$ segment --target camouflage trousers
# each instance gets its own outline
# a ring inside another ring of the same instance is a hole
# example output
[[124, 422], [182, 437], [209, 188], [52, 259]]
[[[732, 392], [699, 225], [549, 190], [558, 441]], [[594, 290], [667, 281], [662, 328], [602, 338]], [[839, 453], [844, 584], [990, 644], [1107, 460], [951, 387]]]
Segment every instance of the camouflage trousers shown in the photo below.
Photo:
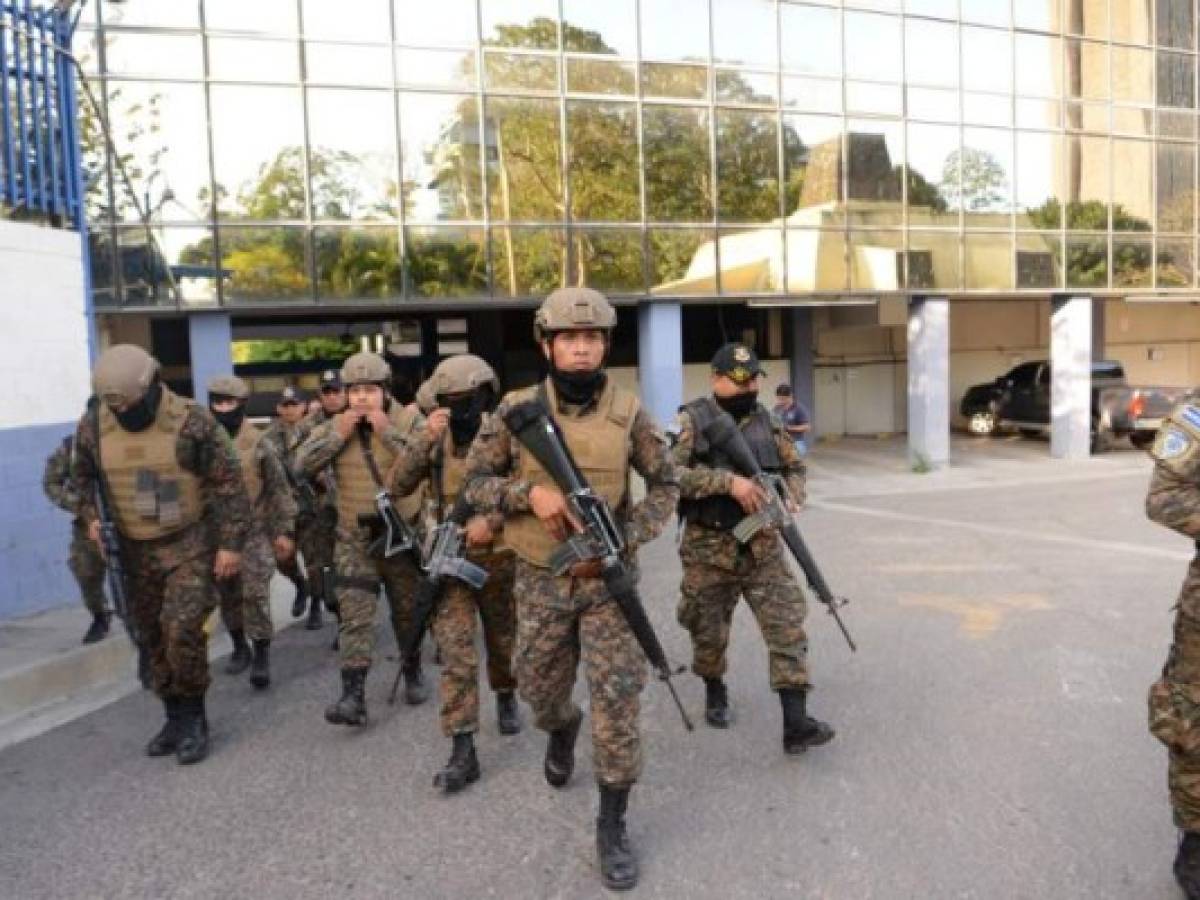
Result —
[[320, 573], [322, 569], [334, 565], [334, 550], [337, 539], [336, 512], [322, 506], [315, 515], [300, 516], [297, 521], [297, 545], [303, 558], [305, 575], [308, 581], [310, 589], [315, 595], [322, 596], [323, 586]]
[[477, 732], [479, 722], [479, 655], [476, 644], [477, 622], [481, 622], [486, 655], [488, 684], [493, 691], [514, 691], [517, 685], [512, 673], [512, 659], [516, 634], [516, 614], [513, 587], [516, 557], [511, 551], [493, 552], [470, 551], [467, 558], [488, 571], [490, 577], [478, 593], [458, 580], [451, 580], [445, 590], [432, 624], [433, 634], [442, 655], [443, 666], [440, 677], [440, 725], [445, 736]]
[[1169, 748], [1168, 785], [1176, 825], [1182, 830], [1200, 832], [1200, 555], [1191, 564], [1180, 598], [1174, 625], [1174, 638], [1162, 676], [1151, 688], [1149, 694], [1149, 729]]
[[367, 555], [368, 539], [365, 532], [350, 533], [339, 529], [334, 550], [334, 565], [338, 580], [336, 592], [339, 609], [338, 647], [341, 666], [345, 668], [368, 668], [372, 661], [374, 645], [374, 627], [380, 584], [382, 586], [390, 608], [390, 619], [398, 643], [411, 630], [414, 589], [421, 573], [409, 554], [403, 553], [386, 560], [373, 558]]
[[79, 586], [84, 607], [94, 616], [99, 616], [106, 611], [106, 599], [104, 591], [105, 575], [105, 564], [97, 546], [89, 537], [86, 527], [77, 519], [72, 525], [72, 532], [68, 558], [68, 566]]
[[550, 732], [568, 725], [580, 711], [571, 698], [579, 665], [582, 660], [590, 699], [591, 730], [595, 776], [600, 784], [617, 786], [635, 783], [643, 766], [639, 726], [640, 694], [646, 683], [647, 666], [642, 652], [616, 603], [609, 596], [602, 580], [557, 577], [548, 571], [518, 559], [514, 589], [517, 599], [517, 632], [516, 673], [521, 695], [533, 709], [536, 727]]
[[203, 697], [209, 683], [207, 640], [204, 624], [218, 602], [212, 574], [215, 552], [209, 541], [204, 524], [200, 523], [179, 534], [151, 541], [126, 541], [122, 543], [124, 564], [126, 568], [131, 621], [138, 643], [149, 655], [152, 687], [159, 697]]
[[803, 625], [806, 615], [806, 600], [777, 547], [757, 559], [748, 550], [737, 554], [730, 569], [709, 564], [707, 556], [696, 552], [685, 537], [680, 549], [683, 571], [677, 620], [691, 634], [693, 649], [693, 672], [703, 678], [721, 678], [727, 670], [726, 656], [734, 611], [740, 598], [744, 598], [754, 615], [768, 650], [770, 687], [774, 689], [808, 687], [807, 640]]
[[270, 608], [270, 582], [275, 570], [274, 551], [265, 533], [257, 523], [250, 531], [242, 553], [239, 575], [235, 578], [217, 582], [222, 620], [229, 631], [243, 631], [252, 640], [270, 640], [274, 634]]

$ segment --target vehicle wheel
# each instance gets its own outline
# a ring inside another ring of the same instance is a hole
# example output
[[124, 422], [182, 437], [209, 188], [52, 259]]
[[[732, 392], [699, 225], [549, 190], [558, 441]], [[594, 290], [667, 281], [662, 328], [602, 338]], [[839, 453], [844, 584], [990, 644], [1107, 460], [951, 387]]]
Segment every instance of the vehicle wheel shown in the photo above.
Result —
[[1039, 429], [1022, 428], [1018, 431], [1023, 437], [1032, 439], [1040, 437], [1042, 433]]
[[996, 430], [996, 418], [993, 412], [989, 411], [985, 412], [978, 412], [971, 415], [968, 421], [968, 430], [971, 434], [979, 436], [990, 436], [994, 434]]

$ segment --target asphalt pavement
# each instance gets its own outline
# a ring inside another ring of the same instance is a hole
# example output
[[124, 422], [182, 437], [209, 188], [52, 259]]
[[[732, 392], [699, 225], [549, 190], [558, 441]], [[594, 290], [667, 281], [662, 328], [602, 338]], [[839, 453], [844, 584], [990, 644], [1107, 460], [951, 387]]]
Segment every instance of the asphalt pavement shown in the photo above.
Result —
[[[1075, 466], [1045, 461], [926, 476], [877, 468], [848, 476], [855, 450], [844, 446], [814, 460], [812, 500], [800, 523], [834, 590], [852, 599], [844, 615], [861, 649], [852, 655], [819, 605], [810, 605], [812, 711], [839, 729], [835, 742], [796, 758], [781, 754], [779, 702], [766, 685], [766, 654], [747, 608], [736, 615], [728, 678], [735, 719], [732, 730], [685, 732], [663, 686], [652, 681], [642, 698], [646, 773], [631, 797], [629, 824], [643, 867], [637, 896], [672, 898], [1177, 898], [1170, 871], [1175, 839], [1165, 789], [1165, 754], [1145, 730], [1145, 692], [1161, 667], [1170, 636], [1171, 608], [1192, 549], [1186, 540], [1147, 523], [1141, 508], [1150, 464], [1134, 453]], [[160, 725], [160, 706], [149, 694], [137, 693], [0, 753], [0, 898], [135, 897], [569, 898], [603, 896], [594, 864], [595, 789], [585, 731], [573, 782], [556, 792], [541, 777], [544, 737], [527, 726], [518, 737], [499, 736], [489, 695], [477, 744], [484, 778], [459, 796], [442, 798], [430, 784], [450, 748], [438, 731], [436, 701], [414, 708], [384, 703], [395, 660], [380, 660], [367, 687], [373, 724], [361, 732], [328, 726], [321, 710], [339, 691], [330, 635], [289, 628], [275, 642], [274, 686], [264, 694], [215, 668], [209, 703], [214, 749], [207, 763], [189, 768], [143, 756], [141, 747]], [[642, 551], [643, 593], [670, 657], [687, 662], [688, 640], [673, 618], [680, 570], [670, 534]], [[703, 684], [687, 673], [677, 679], [686, 705], [702, 720]], [[381, 618], [380, 655], [395, 654]]]

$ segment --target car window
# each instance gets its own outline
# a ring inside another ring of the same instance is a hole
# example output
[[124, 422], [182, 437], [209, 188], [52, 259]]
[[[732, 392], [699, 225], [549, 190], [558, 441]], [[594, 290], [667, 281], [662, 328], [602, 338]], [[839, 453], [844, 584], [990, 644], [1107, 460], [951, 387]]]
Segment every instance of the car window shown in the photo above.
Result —
[[1033, 383], [1040, 364], [1035, 362], [1020, 364], [1011, 370], [1005, 378], [1017, 386], [1027, 386]]

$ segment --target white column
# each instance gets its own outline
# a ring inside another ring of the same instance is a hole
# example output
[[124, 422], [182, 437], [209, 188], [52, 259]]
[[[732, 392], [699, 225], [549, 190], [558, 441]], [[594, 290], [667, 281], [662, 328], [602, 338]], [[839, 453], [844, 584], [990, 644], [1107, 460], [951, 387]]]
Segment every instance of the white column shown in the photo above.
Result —
[[231, 316], [227, 313], [199, 313], [188, 316], [191, 367], [194, 399], [200, 403], [207, 403], [207, 383], [214, 376], [233, 374]]
[[942, 297], [915, 297], [910, 301], [908, 319], [908, 434], [909, 462], [915, 467], [939, 468], [949, 463], [949, 299]]
[[653, 301], [638, 305], [638, 376], [642, 403], [662, 427], [669, 427], [674, 420], [678, 409], [683, 402], [682, 314], [680, 303]]
[[1082, 459], [1090, 456], [1091, 414], [1091, 368], [1093, 348], [1093, 301], [1089, 296], [1076, 297], [1056, 297], [1052, 299], [1050, 336], [1051, 346], [1051, 456], [1062, 459]]

